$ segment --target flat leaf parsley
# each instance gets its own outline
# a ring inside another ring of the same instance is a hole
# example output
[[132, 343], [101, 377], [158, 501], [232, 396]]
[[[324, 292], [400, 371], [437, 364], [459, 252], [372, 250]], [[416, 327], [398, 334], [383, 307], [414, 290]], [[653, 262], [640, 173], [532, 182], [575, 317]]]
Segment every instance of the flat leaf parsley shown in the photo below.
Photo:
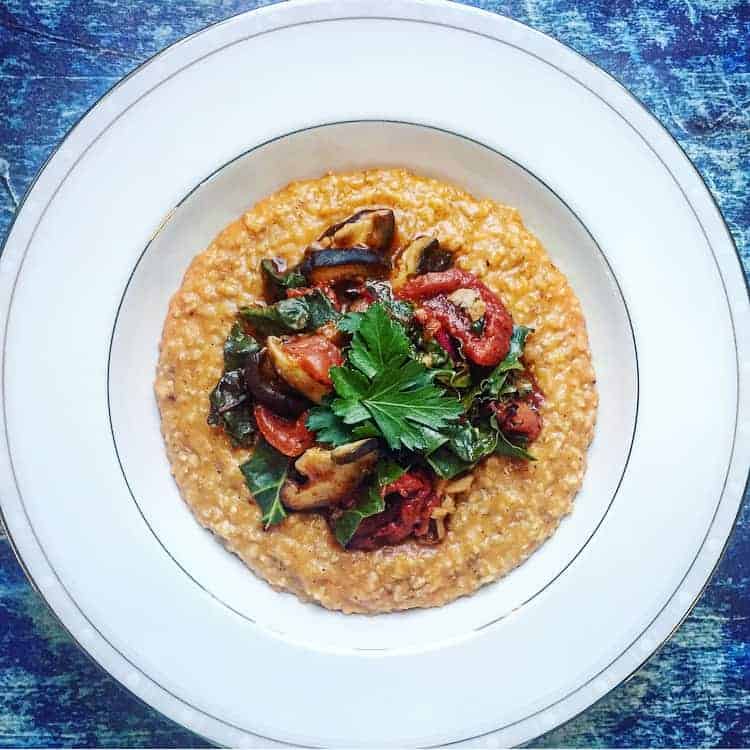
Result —
[[[419, 452], [430, 452], [446, 441], [439, 435], [463, 413], [462, 403], [434, 384], [433, 375], [419, 362], [411, 358], [411, 346], [404, 327], [390, 317], [382, 303], [375, 303], [359, 317], [345, 365], [330, 370], [336, 396], [328, 407], [317, 408], [310, 427], [324, 432], [331, 443], [343, 439], [342, 426], [354, 426], [354, 432], [366, 422], [370, 433], [375, 428], [392, 450], [406, 449]], [[323, 415], [328, 408], [338, 420], [334, 420]]]

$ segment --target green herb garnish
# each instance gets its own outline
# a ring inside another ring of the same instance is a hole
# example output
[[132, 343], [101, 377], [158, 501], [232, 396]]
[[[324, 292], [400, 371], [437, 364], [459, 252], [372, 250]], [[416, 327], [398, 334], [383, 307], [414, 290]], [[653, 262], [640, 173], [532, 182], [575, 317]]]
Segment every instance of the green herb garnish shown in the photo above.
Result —
[[331, 404], [331, 411], [349, 426], [369, 421], [375, 425], [392, 450], [403, 448], [423, 452], [434, 449], [442, 440], [441, 433], [462, 413], [460, 401], [446, 395], [444, 391], [434, 385], [432, 376], [422, 364], [411, 358], [410, 342], [402, 325], [389, 317], [382, 303], [375, 303], [363, 314], [349, 350], [346, 365], [330, 370], [337, 397]]
[[335, 447], [360, 439], [352, 435], [352, 429], [333, 413], [328, 405], [310, 408], [306, 424], [308, 428], [316, 433], [317, 440], [322, 443], [330, 444]]

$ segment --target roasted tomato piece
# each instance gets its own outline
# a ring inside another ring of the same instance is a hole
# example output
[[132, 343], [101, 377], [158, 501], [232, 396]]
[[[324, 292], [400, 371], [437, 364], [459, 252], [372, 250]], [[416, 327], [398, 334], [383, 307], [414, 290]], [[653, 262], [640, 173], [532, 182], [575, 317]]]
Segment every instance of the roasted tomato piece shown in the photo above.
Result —
[[529, 443], [535, 441], [540, 435], [542, 428], [542, 418], [539, 412], [532, 403], [520, 400], [512, 400], [507, 402], [496, 402], [492, 406], [496, 414], [498, 425], [503, 433], [524, 438]]
[[[428, 273], [408, 281], [398, 293], [400, 298], [422, 303], [422, 308], [427, 317], [438, 322], [452, 336], [461, 342], [467, 357], [477, 364], [483, 366], [495, 366], [508, 354], [513, 327], [511, 316], [498, 296], [472, 274], [458, 269], [451, 269], [443, 272]], [[484, 328], [480, 335], [471, 331], [472, 317], [458, 304], [447, 297], [458, 290], [473, 290], [477, 292], [483, 308]]]
[[279, 416], [265, 406], [258, 405], [254, 406], [254, 416], [259, 430], [267, 442], [283, 454], [290, 457], [298, 457], [314, 444], [315, 438], [314, 434], [307, 428], [306, 423], [308, 412], [304, 412], [295, 420], [287, 419]]
[[327, 336], [320, 334], [309, 335], [296, 337], [285, 344], [286, 353], [297, 361], [302, 369], [317, 382], [330, 386], [332, 382], [330, 376], [330, 368], [343, 365], [343, 358], [340, 350]]
[[403, 541], [411, 535], [422, 536], [428, 532], [431, 513], [439, 502], [439, 496], [434, 491], [430, 475], [424, 470], [414, 469], [383, 488], [382, 493], [387, 500], [387, 507], [383, 512], [363, 520], [349, 544], [349, 549], [372, 550], [382, 546], [396, 544]]

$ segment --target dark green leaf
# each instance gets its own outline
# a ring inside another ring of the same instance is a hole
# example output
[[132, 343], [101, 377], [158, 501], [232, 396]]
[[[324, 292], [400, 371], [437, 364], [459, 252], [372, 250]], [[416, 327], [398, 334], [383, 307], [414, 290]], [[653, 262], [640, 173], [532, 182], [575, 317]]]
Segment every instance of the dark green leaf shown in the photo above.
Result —
[[311, 294], [305, 295], [302, 299], [307, 303], [309, 316], [308, 330], [316, 330], [327, 323], [338, 321], [341, 315], [334, 307], [329, 298], [322, 292], [316, 289]]
[[231, 410], [226, 412], [222, 416], [224, 429], [231, 439], [235, 446], [249, 447], [256, 432], [255, 425], [252, 416], [252, 410], [249, 404], [246, 402]]
[[306, 423], [308, 428], [316, 433], [316, 439], [322, 443], [326, 443], [337, 446], [351, 442], [356, 439], [349, 427], [332, 412], [329, 406], [317, 406], [310, 409]]
[[348, 425], [352, 425], [369, 419], [370, 415], [366, 408], [360, 403], [358, 399], [335, 399], [331, 404], [332, 411]]
[[447, 396], [430, 382], [429, 376], [422, 366], [413, 360], [404, 365], [377, 374], [358, 405], [372, 417], [392, 449], [398, 449], [402, 444], [411, 450], [423, 450], [427, 447], [421, 426], [437, 431], [444, 428], [459, 416], [462, 410], [460, 402]]
[[352, 437], [357, 440], [372, 437], [379, 438], [383, 436], [380, 431], [372, 421], [368, 420], [358, 424], [352, 428]]
[[505, 435], [502, 432], [498, 431], [498, 438], [497, 445], [494, 452], [498, 455], [506, 456], [518, 459], [525, 460], [535, 461], [536, 459], [533, 455], [527, 452], [523, 447], [515, 445], [509, 441]]
[[340, 331], [353, 335], [360, 327], [363, 317], [363, 313], [353, 312], [348, 312], [339, 319], [337, 325]]
[[419, 429], [421, 436], [421, 443], [422, 447], [418, 450], [426, 455], [428, 455], [432, 453], [447, 442], [449, 438], [448, 435], [437, 431], [420, 424]]
[[225, 370], [236, 370], [242, 368], [248, 355], [259, 350], [259, 346], [257, 342], [253, 337], [246, 334], [241, 323], [236, 322], [232, 327], [223, 347], [224, 361]]
[[365, 518], [381, 512], [385, 509], [385, 504], [378, 487], [372, 485], [364, 497], [351, 509], [346, 511], [337, 519], [334, 529], [335, 536], [342, 546], [346, 546], [354, 535], [361, 522]]
[[472, 468], [473, 464], [469, 463], [463, 461], [450, 450], [444, 446], [428, 456], [426, 460], [440, 478], [450, 479]]
[[359, 399], [366, 393], [369, 387], [369, 383], [366, 377], [359, 372], [348, 367], [332, 367], [330, 373], [331, 378], [336, 391], [343, 399]]
[[255, 330], [264, 335], [275, 335], [316, 330], [326, 323], [338, 320], [340, 313], [336, 311], [331, 302], [320, 290], [315, 290], [305, 296], [282, 300], [271, 305], [265, 306], [257, 305], [240, 308], [239, 313]]
[[379, 462], [376, 469], [376, 479], [378, 486], [382, 487], [392, 483], [398, 479], [406, 473], [407, 468], [402, 467], [397, 463], [389, 458]]
[[221, 415], [245, 402], [248, 398], [243, 374], [241, 370], [231, 370], [223, 375], [209, 396], [210, 407], [208, 419], [208, 423], [215, 426], [221, 424]]
[[483, 430], [467, 422], [456, 426], [453, 430], [448, 444], [453, 453], [460, 459], [469, 464], [474, 464], [482, 458], [495, 450], [497, 443], [497, 433], [492, 430]]
[[375, 303], [364, 313], [358, 329], [354, 336], [348, 356], [350, 362], [368, 377], [372, 379], [377, 374], [391, 368], [397, 368], [409, 357], [410, 345], [403, 327], [389, 317], [382, 303]]
[[440, 431], [455, 420], [463, 410], [459, 401], [448, 396], [433, 384], [431, 375], [422, 364], [410, 358], [410, 345], [403, 326], [389, 317], [381, 303], [375, 303], [363, 314], [347, 358], [358, 370], [346, 366], [333, 369], [332, 377], [338, 398], [331, 403], [332, 411], [348, 425], [369, 421], [374, 422], [391, 449], [397, 450], [402, 446], [414, 451], [431, 452], [445, 441]]
[[281, 522], [287, 515], [280, 499], [281, 488], [287, 476], [290, 460], [272, 447], [262, 439], [260, 439], [250, 459], [239, 467], [249, 489], [262, 512], [262, 518], [265, 528]]
[[239, 313], [255, 330], [264, 335], [277, 335], [287, 333], [302, 332], [308, 328], [310, 320], [309, 307], [304, 297], [283, 300], [267, 306], [256, 305], [240, 308]]

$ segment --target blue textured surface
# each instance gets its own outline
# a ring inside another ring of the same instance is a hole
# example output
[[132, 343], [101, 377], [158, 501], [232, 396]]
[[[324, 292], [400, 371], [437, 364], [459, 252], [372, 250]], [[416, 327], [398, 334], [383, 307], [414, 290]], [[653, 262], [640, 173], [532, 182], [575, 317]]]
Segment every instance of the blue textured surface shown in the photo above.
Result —
[[[517, 0], [479, 1], [472, 4], [514, 17], [565, 42], [620, 79], [665, 124], [699, 168], [722, 209], [748, 269], [750, 255], [750, 3], [737, 0]], [[169, 43], [208, 24], [263, 3], [202, 0], [156, 3], [151, 0], [0, 0], [0, 238], [5, 236], [21, 197], [39, 167], [82, 113], [127, 72]], [[636, 676], [570, 723], [537, 740], [543, 746], [750, 746], [750, 515], [747, 502], [725, 558], [699, 604], [674, 637]], [[139, 703], [81, 654], [25, 580], [6, 540], [0, 536], [0, 746], [90, 745], [113, 746], [202, 746], [206, 743]]]

